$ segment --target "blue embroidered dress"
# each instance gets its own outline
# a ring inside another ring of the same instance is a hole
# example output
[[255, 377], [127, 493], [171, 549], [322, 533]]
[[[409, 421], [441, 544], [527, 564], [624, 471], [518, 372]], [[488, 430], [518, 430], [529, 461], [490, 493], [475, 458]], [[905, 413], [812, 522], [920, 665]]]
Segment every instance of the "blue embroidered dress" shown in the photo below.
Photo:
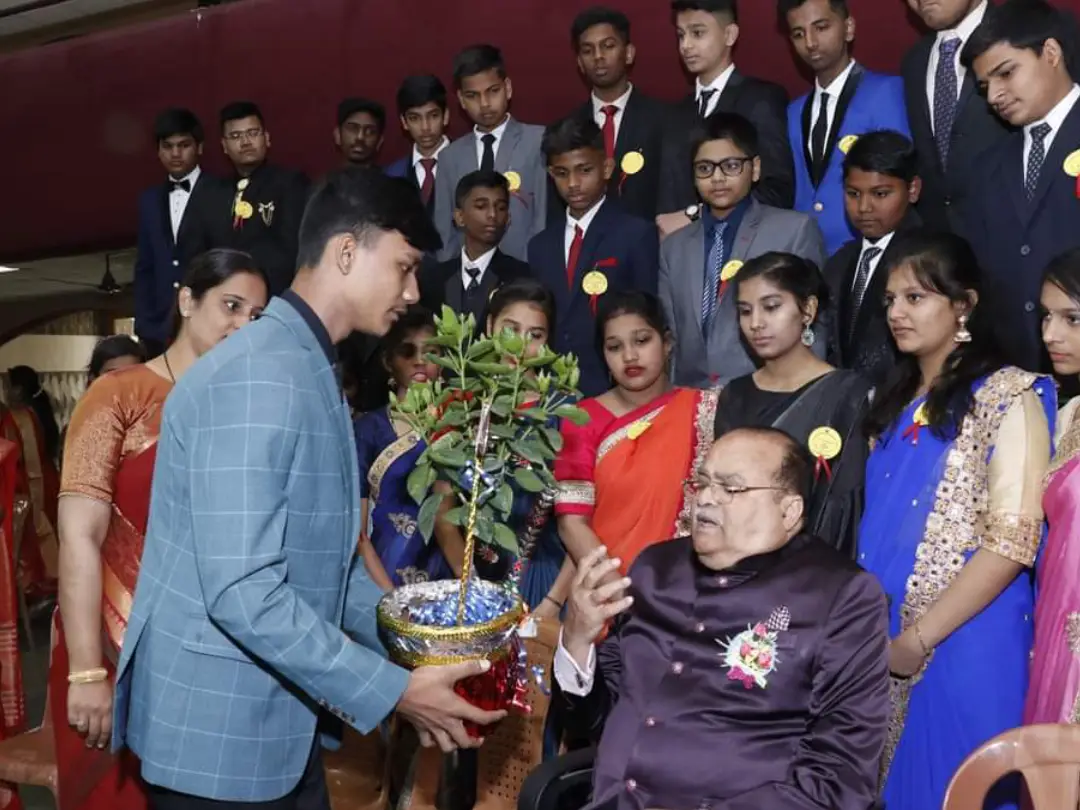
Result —
[[[890, 636], [896, 636], [931, 609], [976, 550], [990, 550], [1029, 568], [1035, 560], [1042, 527], [1041, 480], [1047, 466], [1056, 406], [1055, 383], [1013, 368], [1005, 368], [974, 384], [974, 404], [955, 439], [944, 442], [914, 420], [922, 399], [913, 402], [879, 440], [867, 463], [865, 512], [859, 530], [859, 563], [878, 577], [890, 602]], [[892, 682], [893, 709], [884, 761], [884, 801], [889, 810], [930, 810], [941, 806], [948, 783], [963, 760], [984, 742], [1022, 722], [1033, 630], [1033, 591], [1031, 575], [1024, 571], [984, 609], [939, 644], [921, 674]], [[992, 810], [1017, 807], [1017, 784], [1014, 780], [985, 805]]]

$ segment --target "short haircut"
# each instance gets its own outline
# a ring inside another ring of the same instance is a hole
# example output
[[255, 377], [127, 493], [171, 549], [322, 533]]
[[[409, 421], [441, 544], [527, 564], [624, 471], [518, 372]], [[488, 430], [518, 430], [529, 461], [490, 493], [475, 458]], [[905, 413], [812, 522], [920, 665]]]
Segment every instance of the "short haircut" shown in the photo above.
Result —
[[806, 508], [810, 506], [810, 498], [813, 486], [813, 464], [809, 453], [805, 447], [785, 431], [771, 426], [747, 426], [734, 429], [724, 436], [729, 436], [735, 433], [745, 433], [776, 442], [781, 446], [782, 454], [781, 462], [773, 477], [773, 483], [785, 491], [798, 495], [803, 498]]
[[847, 153], [843, 162], [844, 178], [853, 169], [880, 174], [902, 180], [906, 183], [910, 183], [918, 176], [918, 166], [916, 150], [913, 143], [907, 136], [892, 130], [876, 130], [861, 135]]
[[479, 188], [490, 189], [500, 189], [504, 191], [509, 201], [510, 190], [509, 183], [504, 174], [491, 170], [477, 170], [464, 175], [458, 183], [455, 190], [455, 207], [459, 209], [463, 207], [467, 198], [472, 191]]
[[592, 117], [574, 114], [546, 127], [541, 142], [541, 150], [548, 163], [560, 155], [581, 149], [591, 149], [604, 152], [605, 148], [602, 131]]
[[359, 113], [369, 114], [376, 122], [380, 134], [385, 131], [386, 121], [386, 112], [384, 106], [376, 101], [359, 97], [346, 98], [339, 103], [337, 111], [337, 124], [339, 128], [353, 115]]
[[159, 113], [154, 122], [154, 139], [158, 145], [162, 141], [175, 136], [190, 135], [197, 144], [202, 144], [206, 138], [203, 127], [197, 116], [190, 110], [183, 108], [170, 108]]
[[464, 80], [489, 70], [494, 70], [501, 79], [506, 79], [506, 69], [502, 54], [498, 47], [488, 44], [477, 44], [464, 49], [455, 57], [453, 65], [453, 79], [455, 87], [460, 89]]
[[748, 157], [757, 157], [759, 153], [758, 135], [756, 127], [746, 118], [736, 113], [716, 112], [695, 127], [692, 133], [691, 144], [691, 159], [696, 160], [697, 152], [705, 143], [720, 140], [729, 140]]
[[[786, 18], [788, 13], [803, 6], [809, 0], [778, 0], [777, 10], [780, 23], [785, 30], [787, 26], [787, 22]], [[846, 19], [850, 16], [850, 12], [847, 0], [828, 0], [830, 8], [841, 18]]]
[[250, 101], [236, 101], [226, 104], [221, 110], [219, 116], [220, 127], [224, 130], [225, 125], [231, 121], [240, 120], [249, 117], [254, 117], [259, 120], [260, 124], [265, 127], [265, 120], [258, 105]]
[[1070, 44], [1076, 21], [1068, 22], [1064, 14], [1043, 0], [1008, 0], [1000, 6], [989, 6], [982, 22], [971, 35], [962, 50], [960, 60], [963, 66], [970, 70], [975, 59], [984, 54], [997, 44], [1004, 43], [1014, 48], [1030, 50], [1041, 56], [1046, 40], [1053, 38], [1059, 42], [1066, 54], [1070, 54]]
[[308, 200], [299, 230], [298, 267], [314, 267], [320, 262], [330, 240], [342, 234], [352, 234], [358, 241], [370, 244], [383, 232], [399, 231], [410, 245], [423, 252], [434, 252], [441, 247], [441, 240], [414, 186], [404, 179], [387, 177], [381, 170], [374, 168], [346, 167], [330, 171], [315, 188]]
[[413, 75], [405, 78], [397, 91], [396, 104], [399, 115], [404, 116], [409, 110], [421, 107], [429, 103], [434, 103], [444, 112], [447, 108], [447, 91], [441, 80], [433, 75]]
[[732, 22], [737, 23], [738, 17], [737, 0], [672, 0], [671, 5], [672, 18], [680, 13], [690, 11], [703, 11], [717, 16], [722, 15], [730, 17]]
[[571, 45], [576, 50], [583, 34], [592, 27], [605, 24], [610, 25], [626, 44], [631, 41], [631, 24], [627, 15], [620, 11], [602, 6], [593, 6], [579, 13], [575, 18], [571, 26]]

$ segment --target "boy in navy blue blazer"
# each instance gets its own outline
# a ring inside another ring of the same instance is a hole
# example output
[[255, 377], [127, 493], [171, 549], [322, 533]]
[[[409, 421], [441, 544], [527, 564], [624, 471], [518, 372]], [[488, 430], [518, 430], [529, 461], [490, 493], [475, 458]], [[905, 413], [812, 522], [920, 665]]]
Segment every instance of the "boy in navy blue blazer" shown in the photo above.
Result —
[[779, 0], [779, 14], [798, 56], [815, 74], [814, 90], [801, 96], [788, 106], [787, 121], [795, 168], [795, 209], [815, 217], [825, 239], [827, 253], [831, 255], [858, 234], [845, 215], [843, 158], [859, 135], [876, 130], [891, 130], [909, 136], [902, 78], [872, 72], [853, 60], [850, 51], [856, 30], [855, 20], [850, 13], [847, 0]]
[[1051, 370], [1041, 339], [1040, 291], [1043, 271], [1052, 258], [1080, 244], [1080, 104], [1080, 91], [1067, 63], [1066, 44], [1072, 41], [1071, 21], [1043, 0], [1011, 0], [1002, 6], [990, 9], [963, 49], [960, 60], [975, 76], [995, 114], [1017, 130], [982, 158], [967, 208], [963, 233], [972, 245], [986, 275], [985, 302], [1010, 362], [1032, 371]]
[[445, 132], [449, 124], [449, 114], [446, 88], [438, 78], [432, 75], [407, 76], [399, 88], [396, 99], [401, 127], [407, 134], [412, 145], [411, 153], [386, 167], [385, 172], [388, 176], [405, 178], [415, 185], [430, 215], [433, 215], [435, 186], [437, 181], [439, 155], [450, 142]]
[[629, 290], [642, 290], [656, 295], [658, 286], [659, 238], [654, 224], [626, 213], [604, 195], [614, 169], [614, 161], [606, 157], [603, 133], [592, 118], [574, 115], [547, 127], [541, 148], [557, 192], [566, 205], [566, 212], [529, 241], [528, 260], [535, 277], [551, 290], [555, 297], [557, 332], [553, 336], [553, 348], [560, 352], [572, 352], [579, 357], [581, 373], [580, 389], [587, 396], [595, 396], [610, 388], [606, 364], [595, 339], [595, 315], [598, 302], [603, 295]]

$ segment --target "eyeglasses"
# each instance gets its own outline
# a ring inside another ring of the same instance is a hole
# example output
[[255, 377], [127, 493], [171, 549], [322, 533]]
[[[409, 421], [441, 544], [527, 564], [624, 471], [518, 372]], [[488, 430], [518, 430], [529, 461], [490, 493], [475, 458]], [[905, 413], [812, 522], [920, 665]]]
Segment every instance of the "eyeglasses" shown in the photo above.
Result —
[[684, 483], [695, 497], [698, 497], [707, 490], [717, 502], [723, 505], [730, 504], [737, 495], [758, 491], [787, 491], [787, 487], [775, 486], [749, 486], [720, 483], [704, 477], [695, 477], [686, 480]]
[[257, 127], [249, 129], [230, 132], [225, 135], [226, 139], [232, 142], [238, 142], [244, 139], [254, 140], [262, 134], [263, 130], [261, 127]]
[[441, 355], [439, 347], [418, 344], [410, 341], [406, 341], [394, 347], [393, 352], [394, 357], [401, 360], [411, 360], [419, 356], [426, 354], [430, 354]]
[[698, 160], [693, 163], [694, 175], [699, 179], [709, 179], [719, 170], [725, 177], [738, 177], [743, 173], [747, 165], [753, 162], [754, 157], [732, 157], [720, 161]]

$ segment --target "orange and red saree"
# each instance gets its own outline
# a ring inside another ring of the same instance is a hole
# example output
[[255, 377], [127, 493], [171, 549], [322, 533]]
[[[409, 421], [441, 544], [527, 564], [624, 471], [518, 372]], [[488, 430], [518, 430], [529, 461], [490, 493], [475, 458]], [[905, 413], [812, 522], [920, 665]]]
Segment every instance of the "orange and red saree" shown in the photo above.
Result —
[[[16, 443], [0, 438], [0, 508], [3, 518], [0, 528], [0, 722], [0, 739], [21, 733], [25, 724], [25, 697], [23, 692], [18, 633], [18, 609], [13, 537], [16, 487], [19, 473], [19, 449]], [[16, 810], [22, 807], [14, 785], [0, 784], [0, 810]]]
[[[134, 595], [148, 517], [151, 481], [163, 406], [172, 384], [141, 364], [111, 373], [95, 381], [76, 407], [66, 437], [61, 497], [80, 496], [110, 504], [113, 513], [102, 548], [102, 615], [103, 646], [110, 670], [121, 648]], [[83, 740], [67, 723], [68, 656], [61, 623], [58, 630], [62, 641], [56, 647], [50, 669], [50, 701], [55, 730], [61, 794], [80, 810], [136, 810], [147, 806], [136, 763], [130, 755], [115, 757], [105, 752], [86, 749]]]
[[640, 552], [650, 545], [689, 533], [691, 501], [686, 482], [712, 444], [716, 393], [689, 389], [675, 389], [618, 418], [593, 398], [579, 404], [590, 414], [590, 422], [581, 428], [566, 420], [562, 429], [564, 445], [555, 463], [554, 474], [559, 486], [555, 508], [557, 515], [577, 514], [589, 517], [591, 527], [611, 555], [620, 558], [624, 574]]

